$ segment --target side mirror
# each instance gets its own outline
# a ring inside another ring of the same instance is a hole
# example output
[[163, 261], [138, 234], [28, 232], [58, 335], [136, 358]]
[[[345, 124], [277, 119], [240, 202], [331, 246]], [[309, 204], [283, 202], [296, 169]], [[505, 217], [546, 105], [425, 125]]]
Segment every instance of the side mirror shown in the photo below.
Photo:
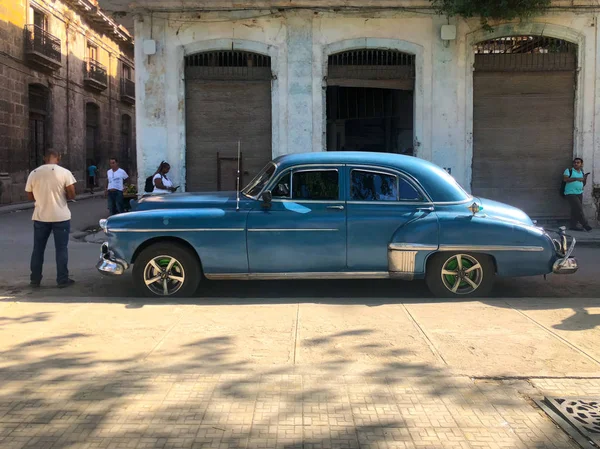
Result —
[[261, 196], [263, 203], [263, 208], [269, 208], [271, 207], [272, 197], [272, 192], [268, 190], [267, 190], [263, 192]]

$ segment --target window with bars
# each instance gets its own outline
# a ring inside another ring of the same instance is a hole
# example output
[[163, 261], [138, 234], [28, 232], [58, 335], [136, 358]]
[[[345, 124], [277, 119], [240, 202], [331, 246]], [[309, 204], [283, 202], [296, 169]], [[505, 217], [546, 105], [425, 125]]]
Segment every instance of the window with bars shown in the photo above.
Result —
[[577, 44], [556, 38], [540, 36], [524, 35], [520, 36], [510, 36], [491, 39], [475, 44], [474, 48], [475, 56], [475, 71], [518, 71], [575, 70], [577, 63], [577, 54], [578, 48]]
[[232, 51], [215, 51], [199, 53], [186, 56], [185, 60], [186, 74], [186, 79], [249, 79], [264, 80], [272, 78], [271, 69], [271, 60], [270, 56], [250, 52], [230, 50]]
[[328, 79], [352, 79], [375, 80], [414, 80], [415, 76], [415, 55], [405, 53], [395, 50], [365, 50], [354, 50], [333, 54], [328, 57]]
[[410, 54], [392, 50], [364, 50], [356, 50], [337, 53], [329, 56], [328, 60], [329, 66], [363, 66], [367, 65], [380, 66], [415, 66], [415, 56]]

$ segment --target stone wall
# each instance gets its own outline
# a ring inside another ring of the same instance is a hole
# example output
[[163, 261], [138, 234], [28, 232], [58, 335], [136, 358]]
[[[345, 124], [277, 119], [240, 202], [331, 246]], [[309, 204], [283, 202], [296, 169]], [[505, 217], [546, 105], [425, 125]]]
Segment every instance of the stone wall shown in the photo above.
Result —
[[[135, 27], [135, 37], [138, 42], [152, 38], [157, 42], [157, 53], [151, 57], [144, 56], [140, 48], [136, 49], [138, 100], [138, 157], [141, 179], [164, 158], [172, 162], [172, 176], [178, 184], [185, 185], [185, 92], [183, 59], [185, 55], [204, 51], [237, 49], [271, 55], [273, 73], [272, 102], [273, 156], [295, 152], [322, 151], [326, 148], [325, 92], [328, 54], [359, 48], [388, 48], [414, 54], [416, 59], [414, 143], [416, 155], [451, 170], [453, 176], [468, 189], [471, 183], [471, 165], [473, 154], [472, 129], [473, 43], [489, 38], [477, 20], [451, 19], [457, 30], [457, 40], [445, 43], [440, 36], [441, 27], [448, 19], [431, 14], [396, 10], [364, 10], [323, 11], [319, 10], [205, 12], [199, 19], [197, 14], [157, 12], [151, 16], [138, 15]], [[573, 154], [584, 158], [596, 185], [600, 184], [600, 164], [591, 165], [600, 155], [594, 145], [600, 125], [598, 81], [600, 60], [597, 56], [596, 13], [560, 11], [535, 18], [533, 22], [496, 24], [496, 32], [504, 35], [535, 34], [565, 39], [579, 45], [575, 133]], [[590, 189], [586, 189], [585, 203], [590, 215], [597, 215]]]
[[[78, 192], [85, 190], [86, 148], [85, 104], [89, 102], [96, 104], [100, 112], [99, 138], [97, 148], [97, 160], [99, 167], [108, 169], [108, 155], [119, 155], [121, 143], [121, 116], [129, 115], [135, 124], [135, 107], [121, 101], [120, 90], [121, 66], [124, 62], [133, 69], [133, 51], [131, 38], [118, 40], [116, 36], [97, 27], [84, 13], [78, 13], [70, 4], [54, 1], [41, 0], [28, 3], [44, 13], [48, 20], [48, 32], [61, 40], [61, 66], [56, 70], [47, 70], [31, 64], [25, 52], [24, 26], [33, 22], [25, 0], [16, 0], [9, 6], [0, 6], [0, 182], [4, 186], [0, 195], [0, 204], [13, 203], [26, 200], [24, 189], [27, 177], [32, 167], [30, 158], [29, 85], [42, 85], [49, 94], [49, 107], [47, 113], [46, 147], [55, 149], [63, 153], [63, 165], [73, 172], [78, 182], [77, 187]], [[98, 47], [98, 61], [108, 69], [108, 87], [101, 92], [92, 90], [84, 85], [84, 66], [88, 42]], [[135, 129], [133, 125], [131, 146], [135, 149]]]

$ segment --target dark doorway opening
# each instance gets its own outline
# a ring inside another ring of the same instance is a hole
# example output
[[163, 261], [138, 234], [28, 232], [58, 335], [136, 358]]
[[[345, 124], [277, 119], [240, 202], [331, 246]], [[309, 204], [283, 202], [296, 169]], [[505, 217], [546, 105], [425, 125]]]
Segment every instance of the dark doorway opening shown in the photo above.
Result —
[[338, 150], [387, 152], [413, 155], [413, 91], [362, 87], [350, 87], [330, 86], [327, 90], [327, 131], [328, 139], [327, 146], [330, 151]]
[[86, 103], [86, 157], [88, 166], [93, 162], [98, 163], [98, 158], [99, 152], [98, 148], [99, 140], [99, 107], [92, 103]]
[[329, 59], [326, 102], [327, 106], [327, 149], [331, 151], [345, 150], [386, 152], [413, 155], [414, 139], [414, 99], [415, 57], [395, 50], [355, 50], [331, 55]]

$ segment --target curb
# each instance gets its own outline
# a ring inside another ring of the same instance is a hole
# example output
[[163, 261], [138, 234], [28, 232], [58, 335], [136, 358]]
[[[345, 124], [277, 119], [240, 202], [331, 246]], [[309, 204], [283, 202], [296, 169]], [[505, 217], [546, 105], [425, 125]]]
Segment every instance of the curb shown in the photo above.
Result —
[[[35, 203], [33, 202], [22, 202], [24, 203], [8, 204], [10, 205], [0, 206], [0, 215], [34, 209]], [[101, 194], [87, 194], [76, 195], [75, 201], [80, 201], [88, 199], [98, 198], [102, 198]]]
[[581, 247], [592, 248], [596, 248], [600, 247], [600, 240], [595, 240], [585, 241], [577, 240], [577, 243], [575, 248]]

